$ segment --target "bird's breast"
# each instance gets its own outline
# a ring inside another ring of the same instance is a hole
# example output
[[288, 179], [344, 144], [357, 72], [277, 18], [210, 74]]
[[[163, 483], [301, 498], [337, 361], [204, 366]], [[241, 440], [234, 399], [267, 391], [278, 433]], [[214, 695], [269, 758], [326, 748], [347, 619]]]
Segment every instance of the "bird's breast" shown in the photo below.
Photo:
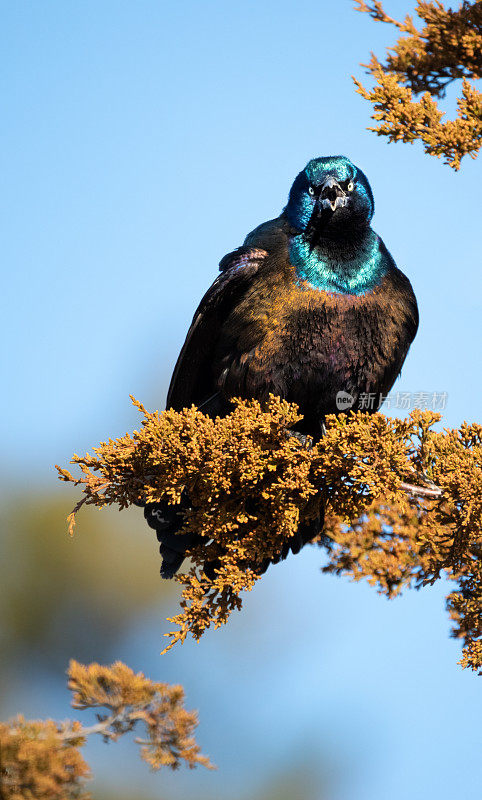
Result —
[[260, 397], [272, 392], [297, 403], [305, 414], [313, 405], [327, 413], [336, 410], [335, 400], [338, 391], [369, 391], [372, 385], [379, 385], [398, 347], [401, 309], [385, 278], [379, 287], [363, 296], [328, 292], [312, 287], [308, 282], [284, 281], [273, 278], [253, 288], [233, 312], [224, 327], [221, 340], [224, 344], [224, 352], [220, 352], [216, 367], [221, 388], [228, 394]]

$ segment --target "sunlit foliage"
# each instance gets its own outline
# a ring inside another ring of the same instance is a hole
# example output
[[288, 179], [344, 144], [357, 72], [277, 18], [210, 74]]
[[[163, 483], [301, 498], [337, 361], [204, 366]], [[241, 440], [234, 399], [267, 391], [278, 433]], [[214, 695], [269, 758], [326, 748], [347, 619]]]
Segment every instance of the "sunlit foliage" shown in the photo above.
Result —
[[[139, 402], [133, 401], [143, 415], [142, 429], [94, 447], [94, 455], [75, 456], [72, 460], [84, 474], [76, 479], [68, 470], [58, 467], [60, 479], [82, 485], [83, 495], [69, 521], [72, 530], [77, 510], [85, 503], [103, 507], [114, 503], [122, 508], [141, 500], [167, 500], [174, 504], [188, 500], [182, 531], [196, 531], [204, 539], [190, 551], [191, 571], [176, 577], [183, 587], [180, 613], [171, 620], [177, 625], [168, 648], [191, 633], [198, 640], [208, 627], [224, 625], [232, 610], [241, 608], [241, 591], [252, 589], [259, 576], [252, 567], [276, 555], [301, 524], [317, 518], [321, 507], [326, 509], [326, 525], [319, 542], [329, 554], [325, 570], [368, 580], [390, 598], [404, 587], [433, 582], [444, 574], [456, 583], [447, 601], [456, 635], [464, 640], [463, 666], [482, 669], [481, 628], [482, 574], [478, 558], [481, 544], [482, 494], [482, 426], [463, 424], [459, 430], [434, 431], [439, 414], [416, 410], [405, 420], [359, 412], [327, 418], [326, 433], [316, 445], [286, 434], [300, 419], [297, 407], [273, 396], [265, 403], [237, 400], [231, 415], [213, 420], [194, 407], [182, 411], [148, 412]], [[212, 583], [203, 573], [204, 561], [218, 559], [220, 566]]]
[[[376, 20], [394, 25], [402, 34], [393, 48], [388, 48], [384, 64], [372, 52], [370, 63], [365, 65], [376, 82], [373, 88], [368, 89], [355, 79], [358, 92], [375, 106], [372, 117], [379, 125], [370, 129], [392, 141], [412, 142], [421, 139], [426, 153], [444, 158], [447, 164], [458, 170], [463, 156], [467, 154], [475, 158], [482, 144], [482, 95], [469, 80], [482, 77], [482, 2], [462, 2], [457, 10], [448, 9], [438, 0], [431, 2], [417, 1], [416, 14], [423, 24], [420, 31], [408, 14], [402, 23], [389, 16], [379, 0], [356, 0], [359, 10], [369, 14]], [[445, 95], [446, 86], [458, 79], [462, 79], [461, 92], [457, 100], [458, 112], [456, 119], [443, 121], [444, 112], [439, 108], [437, 101]]]
[[105, 741], [115, 741], [121, 736], [141, 726], [144, 730], [143, 736], [135, 740], [141, 747], [141, 756], [154, 770], [166, 766], [176, 770], [182, 762], [191, 768], [199, 765], [211, 767], [209, 760], [202, 755], [193, 737], [193, 731], [197, 724], [197, 714], [186, 711], [183, 705], [184, 693], [182, 687], [153, 682], [140, 673], [136, 674], [123, 663], [117, 662], [109, 667], [93, 663], [86, 666], [71, 660], [68, 671], [69, 687], [73, 694], [72, 705], [78, 709], [101, 708], [107, 713], [97, 713], [98, 723], [84, 728], [78, 720], [57, 723], [52, 720], [32, 721], [19, 716], [7, 723], [0, 723], [0, 797], [4, 800], [63, 800], [67, 798], [90, 798], [90, 794], [85, 792], [85, 780], [91, 774], [80, 750], [91, 734], [101, 734]]

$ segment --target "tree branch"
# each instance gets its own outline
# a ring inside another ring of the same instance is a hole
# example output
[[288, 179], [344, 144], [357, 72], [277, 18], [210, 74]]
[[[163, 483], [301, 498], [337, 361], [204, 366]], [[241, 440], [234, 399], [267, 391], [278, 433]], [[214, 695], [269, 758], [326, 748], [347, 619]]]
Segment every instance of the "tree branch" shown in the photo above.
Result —
[[442, 496], [443, 492], [439, 487], [428, 488], [419, 486], [413, 484], [402, 482], [400, 485], [403, 490], [413, 495], [417, 496], [434, 498], [438, 498]]

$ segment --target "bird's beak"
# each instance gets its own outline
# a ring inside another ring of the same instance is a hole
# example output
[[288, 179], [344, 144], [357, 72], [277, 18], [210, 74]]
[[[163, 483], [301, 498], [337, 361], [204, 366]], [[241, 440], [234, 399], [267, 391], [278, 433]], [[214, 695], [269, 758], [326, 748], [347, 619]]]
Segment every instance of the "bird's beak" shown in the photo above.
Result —
[[310, 242], [311, 250], [315, 247], [323, 234], [323, 231], [329, 223], [333, 214], [338, 208], [345, 207], [349, 200], [339, 183], [333, 176], [328, 176], [322, 185], [318, 199], [313, 209], [312, 215], [304, 233]]
[[337, 208], [344, 207], [347, 203], [348, 199], [345, 193], [337, 181], [333, 176], [329, 176], [324, 182], [321, 187], [320, 202], [323, 209], [330, 209], [333, 213]]

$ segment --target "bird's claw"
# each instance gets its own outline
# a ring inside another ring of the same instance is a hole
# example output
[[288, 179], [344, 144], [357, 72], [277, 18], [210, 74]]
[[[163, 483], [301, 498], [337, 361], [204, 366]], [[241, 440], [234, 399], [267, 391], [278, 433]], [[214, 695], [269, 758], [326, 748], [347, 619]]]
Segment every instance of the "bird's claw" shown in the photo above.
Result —
[[313, 446], [313, 438], [310, 436], [302, 433], [298, 431], [287, 430], [285, 435], [289, 438], [293, 438], [299, 441], [302, 446], [306, 449], [311, 450]]

